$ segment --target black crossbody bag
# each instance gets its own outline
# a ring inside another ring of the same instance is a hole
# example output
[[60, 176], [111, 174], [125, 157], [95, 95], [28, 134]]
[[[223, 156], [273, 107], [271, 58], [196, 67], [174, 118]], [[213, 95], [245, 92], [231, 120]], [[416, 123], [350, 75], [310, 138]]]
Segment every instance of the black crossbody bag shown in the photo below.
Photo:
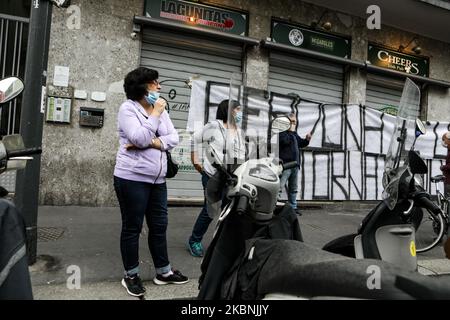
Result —
[[[179, 165], [175, 162], [172, 160], [171, 153], [167, 150], [166, 149], [167, 165], [167, 169], [166, 178], [174, 178], [177, 173], [179, 169]], [[158, 130], [155, 135], [157, 136], [155, 137], [159, 137], [159, 135]]]

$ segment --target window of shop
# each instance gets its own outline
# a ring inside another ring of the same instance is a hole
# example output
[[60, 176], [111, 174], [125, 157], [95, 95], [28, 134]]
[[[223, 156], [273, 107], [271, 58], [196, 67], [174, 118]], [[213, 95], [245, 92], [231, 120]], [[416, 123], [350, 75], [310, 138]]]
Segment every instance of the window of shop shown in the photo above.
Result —
[[403, 89], [404, 81], [396, 78], [390, 78], [390, 77], [372, 74], [367, 74], [366, 97], [366, 106], [388, 113], [391, 113], [398, 108]]

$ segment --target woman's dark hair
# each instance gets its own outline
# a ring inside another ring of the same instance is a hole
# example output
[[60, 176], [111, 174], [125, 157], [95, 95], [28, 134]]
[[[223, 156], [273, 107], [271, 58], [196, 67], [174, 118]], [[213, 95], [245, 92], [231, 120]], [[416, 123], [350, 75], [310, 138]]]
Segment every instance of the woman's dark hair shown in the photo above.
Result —
[[[217, 120], [221, 120], [225, 123], [229, 122], [228, 121], [229, 99], [225, 100], [223, 100], [218, 106], [218, 108], [216, 114], [216, 118]], [[240, 104], [240, 103], [234, 100], [231, 100], [231, 106], [233, 109], [241, 105]]]
[[159, 76], [158, 71], [144, 67], [140, 67], [132, 71], [127, 74], [124, 80], [124, 88], [127, 98], [133, 100], [139, 100], [143, 98], [143, 96], [147, 94], [147, 84], [153, 81], [158, 79]]

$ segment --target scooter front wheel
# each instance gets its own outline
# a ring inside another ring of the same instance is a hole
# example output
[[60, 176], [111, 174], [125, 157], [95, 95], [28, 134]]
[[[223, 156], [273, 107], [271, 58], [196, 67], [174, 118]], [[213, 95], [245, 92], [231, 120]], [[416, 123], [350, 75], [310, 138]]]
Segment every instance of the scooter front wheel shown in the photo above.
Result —
[[415, 238], [416, 252], [420, 253], [428, 251], [435, 247], [439, 243], [443, 236], [444, 230], [444, 221], [441, 215], [434, 215], [430, 214], [427, 210], [424, 210], [424, 214], [422, 220], [417, 228], [415, 232]]

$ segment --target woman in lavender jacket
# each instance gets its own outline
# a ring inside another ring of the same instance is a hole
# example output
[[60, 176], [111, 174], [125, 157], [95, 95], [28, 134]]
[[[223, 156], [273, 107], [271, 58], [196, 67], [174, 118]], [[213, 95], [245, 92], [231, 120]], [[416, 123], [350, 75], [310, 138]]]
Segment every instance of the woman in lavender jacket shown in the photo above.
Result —
[[120, 207], [122, 218], [122, 226], [120, 246], [125, 273], [121, 283], [130, 295], [141, 296], [145, 294], [145, 289], [139, 276], [139, 238], [145, 216], [149, 230], [148, 244], [156, 272], [153, 282], [158, 285], [162, 285], [171, 283], [180, 284], [188, 282], [188, 278], [171, 267], [168, 257], [166, 234], [168, 221], [167, 212], [167, 191], [165, 179], [167, 168], [166, 150], [174, 148], [179, 142], [178, 135], [165, 109], [165, 101], [159, 97], [160, 85], [158, 81], [158, 71], [141, 67], [130, 72], [125, 78], [124, 87], [128, 100], [121, 105], [118, 116], [118, 127], [120, 147], [117, 153], [114, 175], [114, 185]]

